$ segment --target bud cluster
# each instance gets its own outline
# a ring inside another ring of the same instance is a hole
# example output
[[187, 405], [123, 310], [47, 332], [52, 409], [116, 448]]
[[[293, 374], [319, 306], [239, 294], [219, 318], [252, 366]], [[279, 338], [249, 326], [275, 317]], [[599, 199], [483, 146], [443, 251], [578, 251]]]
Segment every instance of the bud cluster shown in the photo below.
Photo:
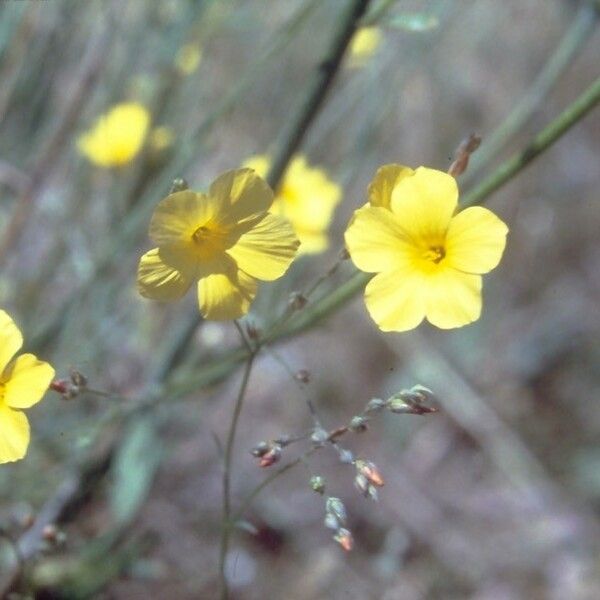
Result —
[[421, 385], [416, 385], [409, 389], [402, 390], [387, 400], [386, 405], [391, 412], [397, 414], [411, 414], [420, 415], [438, 412], [438, 409], [428, 403], [433, 397], [433, 392], [427, 388]]
[[357, 473], [354, 481], [355, 485], [362, 495], [376, 501], [378, 500], [378, 495], [377, 488], [382, 487], [385, 483], [381, 474], [376, 465], [372, 462], [360, 459], [355, 460], [356, 473]]
[[260, 442], [250, 451], [253, 456], [259, 459], [259, 466], [265, 468], [274, 464], [280, 460], [283, 448], [291, 443], [292, 439], [287, 436], [282, 436], [269, 442], [263, 441]]

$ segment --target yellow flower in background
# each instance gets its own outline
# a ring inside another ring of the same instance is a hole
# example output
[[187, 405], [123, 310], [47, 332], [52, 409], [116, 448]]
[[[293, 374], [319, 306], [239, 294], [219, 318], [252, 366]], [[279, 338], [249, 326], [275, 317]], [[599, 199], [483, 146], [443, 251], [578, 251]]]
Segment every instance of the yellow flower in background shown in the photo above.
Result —
[[359, 28], [352, 38], [349, 49], [351, 64], [357, 66], [364, 63], [367, 59], [374, 55], [381, 43], [383, 36], [380, 28], [373, 26]]
[[23, 354], [12, 360], [23, 344], [23, 339], [21, 333], [6, 311], [0, 310], [0, 464], [19, 460], [25, 456], [30, 440], [29, 420], [21, 410], [32, 406], [41, 400], [54, 376], [54, 369], [47, 363], [40, 361], [32, 354]]
[[177, 53], [175, 59], [175, 66], [180, 73], [184, 75], [189, 75], [195, 72], [201, 63], [202, 57], [202, 50], [198, 44], [193, 42], [183, 45]]
[[[326, 250], [329, 244], [327, 233], [335, 208], [341, 199], [341, 188], [331, 180], [323, 169], [309, 166], [304, 156], [296, 156], [291, 161], [284, 175], [272, 208], [272, 213], [284, 216], [290, 221], [301, 243], [299, 254], [314, 254]], [[258, 174], [265, 177], [270, 167], [270, 158], [262, 155], [249, 158], [244, 165], [255, 170]]]
[[173, 144], [175, 137], [171, 128], [167, 126], [157, 126], [150, 131], [149, 142], [150, 146], [156, 151], [160, 152], [171, 146]]
[[173, 193], [159, 203], [151, 220], [149, 234], [158, 247], [143, 255], [139, 264], [137, 282], [140, 295], [153, 299], [167, 301], [181, 298], [194, 283], [198, 281], [198, 295], [200, 310], [205, 319], [218, 320], [235, 319], [247, 313], [257, 290], [257, 280], [269, 281], [281, 277], [294, 259], [299, 243], [288, 221], [269, 212], [273, 201], [273, 191], [251, 168], [225, 172], [213, 182], [207, 194], [186, 190]]
[[90, 130], [81, 135], [78, 141], [78, 149], [93, 163], [102, 167], [122, 166], [130, 162], [140, 151], [146, 138], [150, 122], [150, 115], [148, 111], [141, 103], [122, 103], [116, 105], [105, 114], [101, 116]]
[[471, 207], [457, 212], [458, 190], [456, 180], [446, 173], [424, 167], [415, 170], [399, 165], [386, 165], [378, 170], [369, 188], [369, 203], [355, 212], [345, 235], [347, 248], [355, 265], [361, 270], [378, 274], [367, 284], [364, 301], [371, 316], [383, 331], [404, 331], [416, 328], [424, 318], [441, 329], [461, 327], [478, 319], [481, 312], [481, 276], [497, 266], [504, 251], [508, 227], [493, 213], [484, 207]]

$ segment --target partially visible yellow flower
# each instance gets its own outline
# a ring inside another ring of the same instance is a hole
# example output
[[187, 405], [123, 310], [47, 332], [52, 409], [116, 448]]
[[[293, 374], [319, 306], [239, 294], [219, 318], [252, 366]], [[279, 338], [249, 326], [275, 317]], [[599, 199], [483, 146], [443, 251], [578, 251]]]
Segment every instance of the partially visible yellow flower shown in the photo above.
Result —
[[191, 42], [181, 47], [177, 53], [175, 59], [175, 65], [181, 74], [185, 75], [189, 75], [195, 72], [200, 64], [202, 59], [202, 51], [200, 47], [197, 43]]
[[346, 244], [355, 265], [361, 270], [377, 274], [368, 284], [365, 291], [366, 307], [382, 331], [405, 331], [415, 328], [425, 318], [437, 327], [444, 329], [460, 327], [478, 319], [481, 312], [481, 276], [497, 266], [504, 251], [508, 227], [493, 213], [484, 207], [471, 207], [457, 212], [458, 190], [456, 180], [446, 173], [424, 167], [415, 170], [401, 165], [386, 165], [378, 170], [369, 188], [369, 203], [356, 211], [345, 234]]
[[150, 115], [147, 109], [141, 104], [133, 102], [117, 104], [105, 114], [100, 117], [92, 128], [79, 137], [78, 144], [79, 150], [93, 163], [102, 167], [122, 166], [131, 161], [141, 149], [146, 138], [150, 122]]
[[186, 190], [173, 193], [159, 203], [151, 219], [149, 234], [158, 247], [146, 253], [140, 260], [137, 279], [138, 289], [142, 296], [163, 301], [175, 300], [183, 296], [194, 283], [198, 281], [198, 295], [200, 310], [205, 319], [218, 320], [235, 319], [247, 313], [257, 290], [257, 280], [269, 281], [281, 277], [294, 259], [299, 243], [288, 221], [269, 212], [273, 201], [273, 191], [251, 168], [225, 172], [213, 182], [207, 194]]
[[381, 43], [383, 36], [380, 28], [375, 26], [362, 27], [358, 29], [352, 38], [349, 49], [351, 64], [355, 66], [362, 64], [369, 58], [374, 55]]
[[17, 461], [25, 456], [30, 440], [29, 420], [21, 410], [32, 406], [41, 400], [54, 376], [54, 369], [47, 363], [40, 361], [32, 354], [23, 354], [15, 358], [14, 357], [23, 344], [23, 339], [21, 333], [6, 311], [0, 310], [0, 464]]
[[160, 152], [172, 145], [174, 140], [174, 134], [171, 128], [167, 126], [157, 126], [150, 131], [149, 142], [151, 147], [155, 150]]
[[[331, 180], [323, 169], [309, 166], [304, 156], [299, 155], [292, 159], [284, 175], [272, 208], [273, 213], [285, 216], [291, 223], [301, 243], [299, 254], [312, 254], [324, 251], [329, 245], [327, 232], [335, 209], [341, 198], [341, 191], [339, 186]], [[270, 167], [270, 158], [262, 155], [250, 158], [243, 164], [265, 177]]]

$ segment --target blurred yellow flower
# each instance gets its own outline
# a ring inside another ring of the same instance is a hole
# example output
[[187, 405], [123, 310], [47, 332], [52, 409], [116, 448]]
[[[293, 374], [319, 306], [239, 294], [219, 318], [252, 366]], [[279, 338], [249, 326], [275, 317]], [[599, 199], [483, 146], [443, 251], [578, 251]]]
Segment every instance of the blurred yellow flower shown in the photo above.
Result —
[[21, 333], [6, 311], [0, 310], [0, 464], [19, 460], [25, 456], [30, 441], [30, 432], [28, 419], [20, 409], [29, 408], [41, 400], [54, 376], [54, 369], [47, 363], [40, 361], [32, 354], [23, 354], [13, 360], [14, 356], [22, 346], [23, 340]]
[[294, 259], [299, 243], [288, 221], [269, 212], [273, 199], [272, 189], [251, 169], [240, 169], [224, 173], [213, 182], [207, 194], [186, 190], [173, 193], [159, 203], [151, 219], [149, 234], [158, 247], [143, 255], [139, 264], [137, 280], [140, 295], [150, 298], [165, 301], [179, 299], [197, 280], [200, 311], [206, 319], [217, 320], [235, 319], [247, 313], [257, 290], [257, 280], [269, 281], [281, 277]]
[[198, 44], [192, 42], [181, 47], [177, 53], [175, 59], [175, 65], [179, 72], [184, 75], [189, 75], [195, 72], [199, 65], [202, 59], [202, 50]]
[[405, 331], [415, 328], [425, 318], [437, 327], [444, 329], [460, 327], [478, 319], [481, 312], [481, 274], [489, 272], [498, 265], [504, 250], [508, 228], [495, 214], [483, 207], [469, 207], [457, 213], [458, 190], [456, 180], [446, 173], [424, 167], [415, 170], [401, 165], [386, 165], [378, 170], [369, 188], [369, 203], [356, 211], [345, 234], [346, 244], [355, 265], [361, 270], [377, 274], [368, 284], [365, 291], [366, 307], [382, 331]]
[[349, 51], [350, 53], [351, 64], [356, 65], [362, 64], [365, 60], [371, 57], [377, 50], [382, 40], [382, 33], [379, 27], [371, 26], [359, 28], [351, 39]]
[[[330, 179], [325, 171], [319, 168], [309, 166], [305, 157], [300, 155], [292, 159], [284, 175], [272, 208], [272, 212], [286, 217], [291, 223], [301, 243], [299, 254], [314, 254], [326, 250], [329, 244], [327, 232], [335, 209], [341, 198], [341, 188]], [[270, 167], [270, 158], [262, 155], [249, 158], [244, 165], [255, 170], [258, 174], [265, 177]]]
[[141, 103], [122, 103], [116, 105], [105, 114], [101, 116], [90, 130], [81, 135], [78, 141], [78, 149], [93, 163], [102, 167], [109, 167], [125, 165], [135, 157], [143, 146], [148, 130], [150, 122], [150, 115], [148, 111]]
[[160, 152], [160, 151], [164, 150], [173, 144], [174, 138], [174, 134], [171, 128], [167, 126], [158, 126], [153, 128], [150, 134], [149, 139], [150, 146], [155, 150]]

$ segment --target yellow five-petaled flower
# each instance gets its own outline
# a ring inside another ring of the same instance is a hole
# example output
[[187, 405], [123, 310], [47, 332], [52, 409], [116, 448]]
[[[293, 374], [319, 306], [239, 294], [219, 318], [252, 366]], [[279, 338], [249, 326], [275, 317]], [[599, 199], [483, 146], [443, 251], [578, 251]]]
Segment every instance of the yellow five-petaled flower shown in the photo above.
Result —
[[93, 163], [102, 167], [116, 167], [125, 165], [135, 158], [142, 148], [145, 141], [150, 123], [150, 115], [145, 106], [136, 102], [128, 102], [115, 105], [105, 114], [101, 115], [93, 127], [81, 135], [78, 141], [78, 149]]
[[[296, 155], [292, 159], [284, 174], [271, 210], [275, 214], [286, 217], [290, 222], [301, 243], [299, 254], [315, 254], [325, 251], [329, 245], [328, 230], [335, 209], [341, 198], [341, 189], [322, 168], [310, 166], [304, 155]], [[254, 170], [263, 177], [267, 176], [271, 163], [270, 158], [265, 155], [250, 157], [243, 165]]]
[[366, 307], [382, 331], [405, 331], [415, 328], [425, 318], [435, 326], [445, 329], [460, 327], [478, 319], [481, 312], [481, 274], [488, 272], [498, 265], [504, 250], [508, 228], [494, 213], [484, 207], [471, 207], [457, 212], [458, 190], [456, 180], [446, 173], [424, 167], [413, 169], [399, 165], [386, 165], [379, 169], [369, 188], [369, 203], [356, 211], [345, 235], [347, 247], [353, 261], [359, 269], [376, 275], [368, 284], [365, 291]]
[[138, 290], [144, 297], [166, 301], [180, 298], [197, 280], [200, 310], [205, 319], [228, 320], [237, 318], [247, 313], [257, 290], [257, 280], [274, 280], [283, 275], [295, 257], [299, 243], [288, 221], [268, 212], [273, 202], [273, 191], [251, 168], [225, 172], [213, 182], [207, 194], [187, 190], [173, 193], [159, 203], [151, 220], [149, 234], [158, 247], [148, 252], [141, 258], [138, 270]]
[[22, 410], [30, 407], [41, 400], [54, 376], [54, 369], [47, 363], [40, 361], [32, 354], [22, 354], [13, 360], [14, 356], [22, 346], [23, 340], [21, 333], [6, 311], [0, 310], [0, 464], [19, 460], [25, 456], [29, 444], [30, 436], [29, 422]]

